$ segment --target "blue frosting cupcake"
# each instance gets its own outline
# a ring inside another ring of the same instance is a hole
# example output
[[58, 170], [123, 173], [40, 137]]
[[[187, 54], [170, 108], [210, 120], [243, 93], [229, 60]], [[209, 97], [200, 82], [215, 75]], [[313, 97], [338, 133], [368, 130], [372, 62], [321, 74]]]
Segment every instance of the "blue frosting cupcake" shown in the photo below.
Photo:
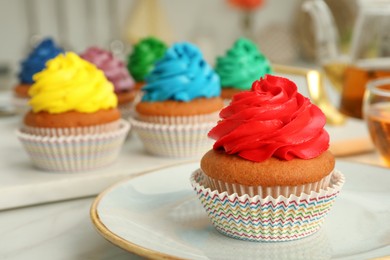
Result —
[[142, 100], [150, 102], [159, 101], [171, 100], [188, 102], [194, 99], [203, 97], [208, 98], [216, 97], [220, 96], [221, 89], [219, 76], [215, 72], [209, 64], [205, 61], [201, 52], [195, 45], [188, 43], [177, 43], [170, 47], [166, 52], [162, 59], [157, 62], [153, 70], [146, 78], [146, 84], [143, 88], [144, 94]]
[[25, 84], [34, 84], [33, 75], [40, 71], [44, 69], [47, 61], [55, 57], [60, 53], [65, 52], [61, 47], [56, 46], [53, 40], [49, 38], [46, 38], [35, 47], [31, 52], [26, 59], [21, 62], [21, 70], [18, 76], [20, 83]]
[[21, 63], [21, 69], [18, 75], [19, 83], [14, 87], [13, 92], [14, 93], [12, 101], [14, 107], [17, 112], [22, 114], [26, 112], [30, 108], [28, 104], [29, 97], [28, 93], [30, 86], [34, 83], [33, 76], [44, 69], [47, 61], [55, 57], [59, 54], [65, 52], [61, 47], [56, 46], [53, 40], [49, 38], [46, 38], [37, 45]]
[[146, 78], [146, 85], [142, 88], [143, 94], [141, 101], [136, 106], [136, 117], [131, 120], [132, 125], [143, 143], [146, 151], [154, 155], [179, 158], [200, 156], [211, 147], [211, 141], [206, 135], [218, 119], [218, 114], [223, 106], [223, 101], [220, 96], [221, 90], [220, 79], [210, 65], [204, 60], [201, 52], [197, 47], [189, 43], [177, 43], [167, 50], [163, 58], [158, 61], [151, 72]]

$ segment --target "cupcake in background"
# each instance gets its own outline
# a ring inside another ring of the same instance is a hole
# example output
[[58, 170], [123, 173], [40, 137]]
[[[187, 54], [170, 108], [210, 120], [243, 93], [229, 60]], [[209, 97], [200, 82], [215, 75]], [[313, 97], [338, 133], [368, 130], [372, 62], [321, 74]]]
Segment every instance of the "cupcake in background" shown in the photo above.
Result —
[[324, 129], [326, 119], [322, 111], [299, 93], [295, 84], [289, 79], [268, 75], [259, 81], [254, 82], [250, 91], [244, 91], [233, 96], [231, 103], [221, 111], [218, 123], [209, 133], [210, 137], [216, 140], [212, 150], [206, 153], [201, 160], [201, 169], [193, 173], [191, 182], [216, 229], [227, 236], [244, 240], [261, 241], [283, 241], [303, 238], [318, 231], [344, 183], [344, 176], [334, 168], [335, 160], [329, 149], [329, 135]]
[[158, 60], [162, 58], [167, 48], [166, 44], [160, 40], [154, 37], [148, 37], [139, 41], [134, 47], [132, 51], [128, 57], [128, 64], [127, 66], [130, 73], [136, 81], [136, 89], [140, 89], [145, 83], [145, 78], [151, 71], [154, 67], [154, 65]]
[[223, 99], [231, 101], [230, 100], [234, 94], [244, 90], [250, 90], [253, 82], [266, 75], [272, 73], [271, 65], [269, 61], [259, 50], [253, 42], [245, 38], [239, 38], [229, 50], [227, 51], [225, 56], [217, 58], [215, 70], [220, 77], [222, 90], [221, 95]]
[[210, 65], [206, 63], [199, 49], [190, 43], [177, 43], [167, 50], [163, 58], [156, 63], [155, 67], [146, 79], [146, 85], [142, 88], [143, 94], [141, 101], [136, 106], [136, 117], [131, 121], [134, 128], [142, 140], [147, 151], [156, 155], [172, 157], [191, 157], [200, 155], [207, 150], [210, 143], [207, 133], [218, 118], [218, 113], [223, 106], [223, 102], [220, 96], [220, 81], [218, 76], [213, 70]]
[[132, 106], [136, 93], [134, 86], [135, 84], [133, 79], [130, 75], [124, 63], [113, 55], [110, 51], [104, 50], [97, 47], [90, 47], [84, 52], [79, 56], [82, 58], [92, 63], [99, 69], [103, 71], [107, 79], [112, 83], [114, 87], [114, 91], [117, 96], [118, 100], [118, 107], [121, 112], [122, 117], [125, 119], [129, 118], [132, 110]]
[[47, 61], [55, 57], [60, 53], [64, 52], [63, 48], [58, 47], [51, 38], [46, 38], [40, 42], [29, 54], [21, 63], [21, 67], [20, 71], [18, 75], [19, 84], [14, 87], [14, 97], [13, 102], [15, 107], [18, 112], [22, 113], [26, 112], [29, 108], [28, 103], [29, 97], [28, 92], [31, 86], [34, 82], [33, 75], [39, 72], [44, 69]]
[[83, 59], [73, 52], [59, 55], [47, 63], [47, 67], [42, 71], [34, 75], [34, 84], [29, 90], [31, 110], [24, 116], [24, 124], [18, 132], [18, 137], [24, 146], [35, 166], [42, 169], [54, 171], [81, 171], [98, 168], [112, 163], [118, 155], [122, 144], [129, 130], [129, 123], [121, 119], [120, 113], [117, 107], [117, 100], [112, 83], [107, 80], [103, 72], [94, 65]]

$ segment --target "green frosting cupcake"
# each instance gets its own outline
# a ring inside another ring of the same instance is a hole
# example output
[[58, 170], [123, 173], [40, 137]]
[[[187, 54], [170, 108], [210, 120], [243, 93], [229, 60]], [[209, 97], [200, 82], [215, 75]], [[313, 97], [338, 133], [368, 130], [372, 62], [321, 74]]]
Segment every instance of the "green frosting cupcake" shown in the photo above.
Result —
[[129, 55], [128, 60], [128, 64], [127, 66], [130, 73], [137, 82], [144, 81], [145, 76], [152, 70], [156, 61], [162, 58], [167, 48], [166, 44], [156, 38], [152, 37], [143, 38], [139, 43], [134, 46], [133, 52]]
[[216, 67], [216, 71], [220, 78], [222, 87], [230, 87], [243, 90], [246, 90], [251, 88], [253, 82], [266, 74], [272, 73], [270, 62], [259, 50], [253, 42], [245, 38], [239, 38], [234, 44], [232, 48], [228, 50], [225, 56], [217, 58]]

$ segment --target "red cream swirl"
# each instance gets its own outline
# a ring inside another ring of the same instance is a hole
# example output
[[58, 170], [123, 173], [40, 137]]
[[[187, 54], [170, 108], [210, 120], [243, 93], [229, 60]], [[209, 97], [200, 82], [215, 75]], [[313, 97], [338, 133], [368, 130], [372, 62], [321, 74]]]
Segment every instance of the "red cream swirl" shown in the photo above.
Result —
[[329, 135], [323, 128], [326, 122], [323, 112], [308, 99], [297, 92], [297, 86], [291, 81], [285, 78], [268, 75], [264, 78], [254, 82], [250, 91], [240, 92], [234, 96], [230, 104], [220, 112], [221, 121], [209, 132], [209, 137], [216, 139], [213, 149], [222, 149], [229, 154], [235, 154], [250, 161], [261, 162], [271, 157], [275, 157], [284, 160], [290, 160], [294, 158], [308, 159], [315, 158], [328, 149], [329, 145]]

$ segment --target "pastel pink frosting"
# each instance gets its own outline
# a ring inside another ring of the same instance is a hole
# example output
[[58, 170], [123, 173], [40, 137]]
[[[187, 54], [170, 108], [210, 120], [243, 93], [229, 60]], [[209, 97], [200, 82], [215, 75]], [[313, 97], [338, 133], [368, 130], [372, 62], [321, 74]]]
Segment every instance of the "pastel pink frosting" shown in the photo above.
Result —
[[127, 68], [123, 62], [117, 58], [110, 52], [97, 47], [90, 47], [83, 53], [80, 56], [84, 59], [94, 64], [98, 68], [103, 71], [108, 80], [113, 84], [116, 93], [124, 92], [132, 90], [134, 87], [135, 83], [128, 71]]
[[213, 149], [222, 149], [229, 154], [235, 154], [250, 161], [261, 162], [271, 157], [275, 157], [284, 160], [290, 160], [294, 158], [309, 159], [317, 157], [329, 148], [329, 135], [324, 129], [326, 119], [322, 111], [307, 98], [298, 93], [296, 84], [285, 78], [268, 75], [265, 78], [255, 81], [250, 91], [245, 91], [235, 94], [230, 104], [220, 112], [220, 121], [209, 133], [209, 137], [216, 139]]

